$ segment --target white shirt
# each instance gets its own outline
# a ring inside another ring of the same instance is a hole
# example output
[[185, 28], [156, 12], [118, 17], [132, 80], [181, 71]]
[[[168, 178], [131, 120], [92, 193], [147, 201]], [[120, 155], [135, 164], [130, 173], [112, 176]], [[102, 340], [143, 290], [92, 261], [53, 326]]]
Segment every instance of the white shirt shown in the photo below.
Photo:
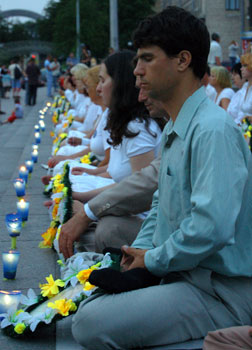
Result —
[[222, 50], [220, 44], [216, 41], [212, 40], [214, 41], [211, 41], [209, 54], [208, 59], [208, 64], [211, 66], [216, 65], [216, 62], [215, 57], [219, 57], [221, 62], [222, 60]]
[[98, 116], [102, 114], [102, 110], [101, 107], [91, 102], [91, 104], [90, 105], [86, 105], [82, 110], [83, 112], [86, 111], [86, 113], [82, 113], [81, 110], [77, 115], [81, 117], [84, 116], [85, 118], [81, 126], [77, 128], [79, 129], [78, 130], [82, 132], [86, 132], [90, 131], [94, 129], [94, 123]]
[[14, 73], [16, 66], [18, 67], [21, 72], [22, 72], [22, 70], [19, 64], [14, 63], [12, 64], [8, 67], [9, 72], [10, 70], [10, 75], [12, 79], [15, 79]]
[[230, 88], [226, 88], [222, 90], [220, 94], [219, 94], [215, 100], [215, 103], [218, 105], [220, 105], [221, 100], [225, 98], [231, 100], [234, 94], [234, 91]]
[[247, 82], [243, 85], [242, 90], [242, 97], [241, 106], [238, 118], [240, 122], [244, 117], [248, 116], [252, 116], [252, 85], [250, 86], [249, 87], [248, 82]]
[[[155, 157], [157, 157], [159, 149], [161, 138], [162, 133], [158, 125], [154, 120], [150, 120], [149, 128], [150, 132], [146, 130], [145, 123], [141, 122], [137, 120], [133, 120], [128, 125], [128, 129], [133, 132], [140, 132], [136, 137], [130, 138], [123, 137], [122, 142], [119, 146], [111, 147], [109, 164], [107, 170], [114, 181], [119, 182], [124, 178], [132, 174], [132, 170], [130, 162], [130, 158], [139, 155], [146, 153], [152, 150], [154, 150]], [[150, 134], [151, 131], [153, 135]]]
[[243, 88], [241, 88], [234, 94], [228, 106], [227, 111], [232, 117], [233, 118], [235, 122], [239, 124], [239, 115], [241, 107], [241, 104], [243, 100], [244, 96]]
[[102, 159], [103, 158], [105, 154], [105, 150], [111, 147], [107, 142], [107, 139], [109, 139], [109, 132], [106, 130], [104, 130], [104, 126], [105, 127], [107, 123], [108, 109], [106, 109], [103, 113], [100, 120], [99, 121], [96, 129], [90, 141], [90, 148], [93, 153], [100, 159]]
[[205, 88], [206, 95], [213, 101], [215, 101], [217, 93], [215, 89], [212, 85], [208, 84]]

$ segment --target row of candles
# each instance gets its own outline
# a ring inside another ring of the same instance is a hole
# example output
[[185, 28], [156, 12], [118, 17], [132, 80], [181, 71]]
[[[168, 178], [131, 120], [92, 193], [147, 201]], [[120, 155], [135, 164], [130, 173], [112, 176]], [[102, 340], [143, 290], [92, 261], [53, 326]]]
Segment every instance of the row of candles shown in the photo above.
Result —
[[[37, 163], [39, 145], [41, 142], [41, 132], [45, 131], [45, 127], [44, 118], [47, 111], [51, 104], [48, 102], [46, 107], [39, 112], [39, 122], [34, 127], [35, 131], [34, 135], [35, 139], [35, 143], [32, 145], [31, 160], [27, 160], [24, 165], [20, 166], [19, 171], [19, 177], [14, 180], [14, 185], [18, 199], [17, 204], [17, 212], [8, 214], [6, 216], [5, 221], [7, 229], [11, 238], [11, 247], [9, 250], [2, 253], [3, 271], [4, 280], [11, 280], [15, 279], [18, 264], [20, 256], [20, 252], [17, 250], [16, 243], [16, 239], [20, 234], [22, 227], [28, 219], [30, 204], [24, 198], [28, 179], [33, 171], [34, 163]], [[6, 291], [0, 290], [0, 313], [7, 312], [10, 307], [16, 310], [21, 296], [21, 291], [13, 290], [15, 291]]]

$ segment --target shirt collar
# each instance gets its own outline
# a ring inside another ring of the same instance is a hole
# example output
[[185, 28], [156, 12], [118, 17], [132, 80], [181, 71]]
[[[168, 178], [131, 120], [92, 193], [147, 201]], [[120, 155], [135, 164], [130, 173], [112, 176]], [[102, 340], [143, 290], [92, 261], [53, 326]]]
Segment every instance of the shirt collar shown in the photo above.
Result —
[[175, 121], [175, 123], [173, 123], [171, 119], [168, 123], [167, 129], [167, 135], [169, 135], [174, 132], [181, 138], [184, 139], [185, 137], [190, 124], [199, 106], [207, 97], [204, 87], [202, 85], [202, 87], [195, 91], [184, 103]]

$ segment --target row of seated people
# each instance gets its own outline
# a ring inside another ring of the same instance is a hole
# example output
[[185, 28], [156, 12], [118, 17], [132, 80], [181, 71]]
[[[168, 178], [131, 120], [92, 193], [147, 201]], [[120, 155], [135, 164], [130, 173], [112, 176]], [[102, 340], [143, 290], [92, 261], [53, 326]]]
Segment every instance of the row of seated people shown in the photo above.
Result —
[[[252, 117], [252, 53], [247, 53], [241, 56], [241, 63], [238, 63], [232, 68], [231, 75], [225, 67], [221, 66], [215, 66], [210, 69], [205, 79], [206, 91], [207, 95], [218, 105], [226, 110], [233, 118], [239, 126], [245, 117]], [[232, 82], [234, 87], [237, 91], [235, 92], [232, 88]]]
[[[67, 131], [68, 135], [55, 155], [50, 158], [48, 162], [49, 167], [53, 169], [53, 175], [63, 172], [65, 161], [68, 160], [71, 171], [70, 176], [73, 191], [73, 198], [80, 202], [85, 203], [115, 184], [120, 183], [123, 179], [147, 166], [158, 157], [161, 141], [161, 134], [166, 121], [164, 112], [157, 118], [151, 118], [152, 106], [148, 98], [143, 94], [139, 95], [139, 91], [135, 85], [135, 79], [131, 62], [135, 53], [128, 51], [123, 51], [111, 55], [100, 65], [87, 70], [84, 64], [79, 64], [72, 68], [72, 80], [76, 86], [76, 90], [66, 89], [65, 95], [73, 108], [68, 111], [68, 115], [74, 115], [74, 120], [69, 129], [64, 128], [65, 121], [63, 116], [55, 128], [56, 134]], [[101, 244], [94, 240], [95, 235], [91, 232], [83, 236], [83, 241], [77, 244], [78, 250], [96, 250], [101, 251], [108, 245], [120, 247], [121, 244], [131, 244], [135, 237], [142, 221], [146, 216], [152, 198], [147, 200], [147, 206], [135, 216], [129, 216], [128, 220], [134, 229], [130, 230], [125, 221], [124, 228], [129, 232], [122, 236], [120, 229], [115, 235], [112, 231], [108, 238], [99, 237], [105, 243]], [[80, 163], [78, 158], [91, 153], [99, 160], [99, 166], [94, 166]], [[94, 215], [86, 204], [85, 209], [93, 219]], [[48, 183], [50, 175], [42, 179], [44, 183]], [[83, 130], [83, 125], [91, 125], [90, 129]], [[109, 241], [113, 234], [116, 243]], [[50, 201], [45, 204], [49, 206], [54, 203]], [[85, 90], [89, 96], [83, 95]], [[85, 108], [85, 113], [80, 113]], [[149, 114], [146, 106], [150, 110]]]

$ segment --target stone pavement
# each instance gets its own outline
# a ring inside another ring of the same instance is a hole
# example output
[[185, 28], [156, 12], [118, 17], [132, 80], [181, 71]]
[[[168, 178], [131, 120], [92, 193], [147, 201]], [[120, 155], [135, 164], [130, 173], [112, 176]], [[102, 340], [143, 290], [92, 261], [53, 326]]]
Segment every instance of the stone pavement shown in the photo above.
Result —
[[[17, 247], [20, 252], [20, 259], [17, 272], [16, 279], [12, 281], [4, 281], [0, 276], [0, 289], [8, 291], [11, 290], [20, 290], [26, 295], [29, 288], [33, 288], [37, 292], [39, 292], [39, 284], [46, 282], [45, 278], [51, 274], [55, 277], [59, 278], [59, 272], [56, 261], [58, 256], [50, 249], [41, 249], [37, 247], [41, 239], [41, 234], [47, 229], [50, 222], [47, 210], [43, 205], [45, 198], [43, 194], [43, 186], [40, 180], [41, 176], [46, 174], [46, 170], [41, 167], [41, 163], [46, 164], [51, 150], [52, 141], [49, 135], [51, 128], [51, 116], [45, 116], [46, 130], [42, 135], [42, 141], [39, 147], [39, 152], [38, 163], [34, 165], [34, 169], [31, 178], [28, 182], [25, 199], [30, 202], [30, 208], [28, 221], [17, 239]], [[22, 100], [22, 104], [24, 107], [24, 118], [20, 120], [16, 120], [13, 124], [7, 124], [0, 126], [0, 230], [1, 252], [10, 248], [10, 238], [5, 225], [5, 215], [16, 211], [16, 205], [17, 199], [12, 180], [18, 177], [18, 168], [27, 160], [31, 159], [31, 146], [34, 141], [34, 126], [37, 122], [39, 117], [38, 111], [45, 106], [47, 101], [45, 88], [39, 88], [38, 93], [37, 106], [24, 106], [24, 91], [21, 92]], [[65, 322], [59, 322], [58, 329], [58, 341], [56, 338], [56, 326], [52, 325], [47, 329], [36, 333], [36, 337], [22, 340], [17, 340], [5, 337], [0, 330], [0, 350], [7, 350], [13, 349], [32, 350], [75, 350], [80, 349], [78, 345], [73, 342], [66, 348], [64, 338], [68, 332], [68, 338], [71, 338], [69, 320], [67, 326]], [[2, 121], [11, 114], [14, 104], [12, 99], [1, 99], [2, 109], [6, 114], [0, 116]], [[0, 257], [0, 273], [2, 273], [2, 260]]]

